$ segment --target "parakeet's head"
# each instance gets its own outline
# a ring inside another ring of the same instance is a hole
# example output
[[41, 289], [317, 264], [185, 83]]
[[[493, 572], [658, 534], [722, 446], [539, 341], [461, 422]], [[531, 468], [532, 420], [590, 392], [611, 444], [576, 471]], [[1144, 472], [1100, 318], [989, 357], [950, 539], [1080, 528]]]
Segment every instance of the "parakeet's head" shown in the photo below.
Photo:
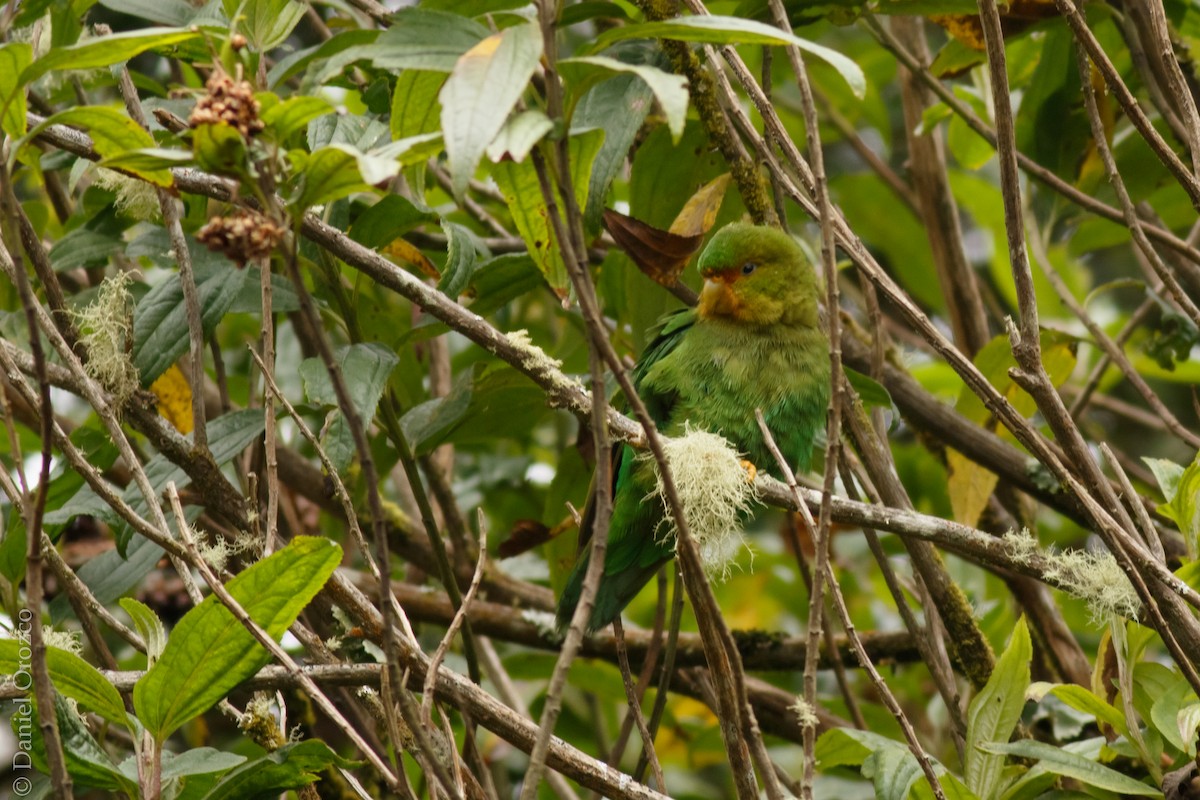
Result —
[[816, 277], [813, 269], [801, 248], [787, 233], [778, 229], [733, 222], [715, 234], [700, 256], [698, 268], [705, 280], [698, 307], [701, 318], [727, 318], [741, 323], [762, 325], [785, 324], [814, 327], [818, 326]]

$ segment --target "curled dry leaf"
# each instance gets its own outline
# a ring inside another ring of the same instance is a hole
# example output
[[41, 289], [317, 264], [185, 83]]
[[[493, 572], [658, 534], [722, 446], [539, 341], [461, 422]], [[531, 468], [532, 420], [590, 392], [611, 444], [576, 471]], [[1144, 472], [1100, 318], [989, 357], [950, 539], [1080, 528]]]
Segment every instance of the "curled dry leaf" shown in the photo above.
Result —
[[730, 174], [723, 174], [702, 187], [691, 197], [677, 216], [667, 232], [615, 211], [605, 209], [603, 217], [605, 227], [618, 245], [637, 265], [645, 274], [660, 284], [669, 287], [675, 285], [691, 257], [697, 252], [705, 235], [713, 226], [730, 181]]
[[416, 247], [402, 238], [397, 238], [380, 249], [381, 253], [394, 261], [398, 260], [418, 268], [422, 274], [435, 280], [440, 280], [441, 274], [437, 266]]

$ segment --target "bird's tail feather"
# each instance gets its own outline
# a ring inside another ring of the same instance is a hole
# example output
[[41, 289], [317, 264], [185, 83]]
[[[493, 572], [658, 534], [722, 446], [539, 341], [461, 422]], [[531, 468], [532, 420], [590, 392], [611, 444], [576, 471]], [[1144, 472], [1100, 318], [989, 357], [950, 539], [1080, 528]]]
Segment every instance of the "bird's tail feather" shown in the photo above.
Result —
[[[665, 560], [646, 567], [626, 569], [616, 574], [603, 575], [596, 595], [595, 602], [587, 628], [589, 633], [599, 630], [618, 618], [623, 610], [658, 571]], [[586, 552], [576, 565], [560, 597], [556, 615], [557, 628], [563, 632], [568, 628], [582, 594], [583, 582], [589, 560]]]

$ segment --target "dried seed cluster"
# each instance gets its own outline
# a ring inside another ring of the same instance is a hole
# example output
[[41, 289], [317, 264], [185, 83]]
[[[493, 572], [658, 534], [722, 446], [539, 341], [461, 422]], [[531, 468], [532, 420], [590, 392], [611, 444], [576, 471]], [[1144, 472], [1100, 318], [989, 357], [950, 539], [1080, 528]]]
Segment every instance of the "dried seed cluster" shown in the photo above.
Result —
[[263, 215], [241, 209], [232, 215], [213, 218], [197, 232], [196, 238], [211, 250], [223, 253], [241, 267], [249, 261], [267, 258], [283, 238], [285, 229]]
[[253, 89], [249, 82], [235, 79], [223, 72], [215, 72], [206, 83], [207, 94], [199, 100], [188, 120], [192, 127], [207, 124], [226, 124], [236, 128], [247, 139], [263, 130], [264, 124], [259, 117], [260, 103], [254, 98]]

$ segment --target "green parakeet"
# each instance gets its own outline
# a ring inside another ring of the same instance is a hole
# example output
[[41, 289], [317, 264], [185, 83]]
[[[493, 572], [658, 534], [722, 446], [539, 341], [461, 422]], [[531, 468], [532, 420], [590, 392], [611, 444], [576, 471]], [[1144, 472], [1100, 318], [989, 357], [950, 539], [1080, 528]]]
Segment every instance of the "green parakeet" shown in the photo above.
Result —
[[[814, 270], [798, 244], [784, 231], [735, 222], [716, 233], [700, 256], [698, 267], [705, 280], [698, 306], [669, 315], [632, 373], [632, 383], [662, 434], [680, 436], [688, 425], [722, 435], [758, 468], [774, 474], [776, 465], [765, 444], [753, 412], [758, 407], [781, 450], [790, 463], [806, 469], [818, 429], [823, 429], [830, 388], [829, 345], [818, 318], [818, 291]], [[612, 622], [662, 565], [674, 556], [674, 540], [659, 531], [666, 512], [657, 498], [651, 497], [656, 481], [655, 466], [623, 444], [614, 448], [613, 506], [603, 574], [588, 627], [591, 632]], [[587, 560], [585, 548], [560, 597], [556, 618], [561, 629], [567, 627], [580, 598]], [[589, 514], [585, 512], [580, 534], [581, 543], [591, 537]]]

